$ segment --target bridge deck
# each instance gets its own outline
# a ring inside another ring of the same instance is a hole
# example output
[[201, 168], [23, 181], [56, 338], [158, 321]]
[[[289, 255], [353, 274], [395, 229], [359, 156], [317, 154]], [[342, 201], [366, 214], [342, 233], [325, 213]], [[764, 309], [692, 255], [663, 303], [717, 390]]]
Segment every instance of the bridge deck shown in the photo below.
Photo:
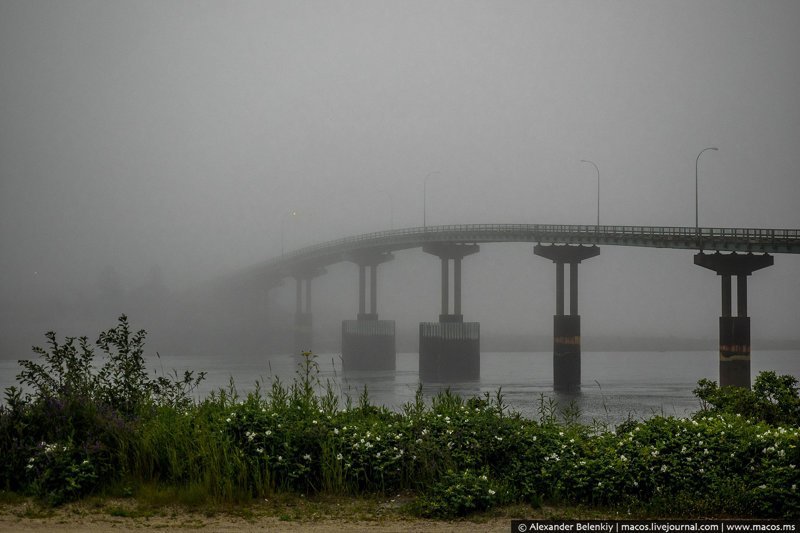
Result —
[[321, 267], [345, 260], [353, 252], [367, 249], [393, 251], [419, 247], [426, 243], [437, 242], [468, 243], [525, 242], [551, 244], [609, 245], [699, 250], [707, 251], [765, 253], [800, 253], [800, 229], [672, 227], [587, 225], [494, 224], [468, 224], [418, 227], [362, 234], [313, 245], [291, 252], [264, 265], [268, 273], [283, 277], [300, 267]]

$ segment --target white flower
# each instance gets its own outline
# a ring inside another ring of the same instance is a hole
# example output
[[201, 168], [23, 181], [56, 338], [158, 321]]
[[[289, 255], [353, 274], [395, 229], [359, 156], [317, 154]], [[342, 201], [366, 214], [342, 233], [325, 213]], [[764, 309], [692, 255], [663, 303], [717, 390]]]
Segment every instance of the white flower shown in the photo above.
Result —
[[334, 428], [333, 432], [334, 432], [335, 435], [338, 435], [339, 434], [339, 430], [338, 428]]
[[488, 491], [489, 495], [495, 495], [496, 492], [494, 490], [490, 489]]
[[316, 425], [317, 423], [318, 425], [318, 422], [315, 418], [313, 421], [312, 419], [312, 424]]
[[337, 457], [337, 460], [341, 461], [343, 459], [343, 455], [340, 453], [338, 453], [336, 459]]
[[760, 485], [758, 488], [761, 489], [765, 489], [767, 488], [765, 484]]
[[258, 454], [262, 454], [264, 450], [262, 450], [264, 449], [260, 447], [256, 449], [256, 450]]
[[661, 472], [665, 472], [667, 471], [667, 467], [666, 465], [662, 465], [661, 468]]
[[308, 454], [306, 454], [303, 456], [304, 460], [309, 461], [311, 460], [311, 456]]
[[705, 473], [704, 468], [699, 468], [699, 472], [702, 473], [704, 473], [704, 471]]
[[226, 418], [226, 422], [230, 423], [231, 422], [231, 418]]
[[279, 455], [277, 458], [277, 459], [279, 462], [283, 460], [282, 456]]
[[494, 436], [494, 438], [498, 441], [502, 441], [503, 439], [503, 437], [498, 436]]
[[272, 433], [272, 431], [271, 430], [267, 430], [265, 433], [266, 436], [270, 436]]
[[480, 478], [481, 480], [486, 481], [488, 480], [487, 476], [485, 475], [481, 475]]
[[626, 456], [623, 454], [624, 455], [620, 455], [620, 460], [624, 462], [626, 462], [628, 460]]

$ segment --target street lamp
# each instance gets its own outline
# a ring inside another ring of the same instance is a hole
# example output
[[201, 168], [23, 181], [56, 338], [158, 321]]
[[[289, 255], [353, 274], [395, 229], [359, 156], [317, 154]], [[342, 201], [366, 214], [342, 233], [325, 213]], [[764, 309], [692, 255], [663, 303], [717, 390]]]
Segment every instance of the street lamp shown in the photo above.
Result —
[[284, 214], [281, 219], [281, 257], [285, 256], [284, 255], [284, 245], [285, 241], [284, 237], [285, 233], [285, 223], [286, 219], [290, 216], [296, 216], [297, 214], [296, 210], [292, 210], [285, 213]]
[[440, 171], [436, 170], [435, 171], [429, 172], [426, 176], [424, 180], [423, 193], [423, 228], [426, 228], [426, 197], [427, 183], [429, 178], [434, 174], [440, 173]]
[[711, 150], [718, 151], [718, 147], [707, 147], [700, 151], [696, 159], [696, 196], [695, 200], [696, 214], [696, 232], [699, 236], [699, 203], [698, 196], [699, 198], [698, 189], [698, 171], [699, 159], [702, 154], [706, 151]]
[[588, 163], [594, 166], [596, 170], [597, 176], [597, 225], [599, 228], [600, 218], [600, 172], [598, 166], [593, 162], [589, 160], [581, 160], [582, 163]]

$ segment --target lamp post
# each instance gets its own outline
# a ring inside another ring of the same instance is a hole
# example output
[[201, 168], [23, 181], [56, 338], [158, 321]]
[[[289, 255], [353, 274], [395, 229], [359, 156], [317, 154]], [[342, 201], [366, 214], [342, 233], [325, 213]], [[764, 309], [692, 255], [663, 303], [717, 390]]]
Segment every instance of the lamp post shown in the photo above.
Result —
[[706, 151], [711, 150], [718, 151], [718, 147], [707, 147], [700, 151], [696, 159], [696, 191], [695, 197], [696, 217], [696, 232], [699, 236], [699, 199], [698, 175], [699, 157]]
[[594, 166], [596, 171], [597, 177], [597, 225], [599, 228], [600, 218], [600, 172], [598, 167], [593, 161], [587, 160], [581, 160], [582, 163], [588, 163]]
[[423, 228], [426, 228], [427, 224], [426, 223], [426, 196], [427, 184], [428, 180], [431, 176], [435, 174], [440, 173], [440, 171], [436, 170], [431, 172], [430, 172], [425, 176], [423, 186]]
[[284, 255], [284, 248], [285, 238], [284, 240], [285, 232], [285, 223], [286, 219], [290, 216], [296, 216], [297, 214], [296, 210], [292, 210], [285, 213], [284, 214], [281, 219], [281, 257], [285, 256]]

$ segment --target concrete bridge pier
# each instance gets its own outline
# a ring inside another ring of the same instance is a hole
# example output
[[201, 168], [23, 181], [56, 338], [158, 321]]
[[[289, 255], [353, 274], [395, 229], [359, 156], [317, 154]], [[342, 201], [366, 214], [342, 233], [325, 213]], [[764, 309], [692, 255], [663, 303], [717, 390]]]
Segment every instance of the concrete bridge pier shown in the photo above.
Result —
[[[379, 320], [377, 309], [377, 266], [394, 258], [393, 254], [380, 251], [367, 251], [352, 255], [349, 260], [357, 264], [359, 269], [359, 311], [356, 320], [343, 320], [342, 325], [342, 338], [341, 342], [343, 370], [395, 370], [396, 348], [395, 322], [391, 320]], [[368, 314], [366, 310], [366, 285], [367, 269], [369, 269], [370, 287], [370, 305]]]
[[[480, 324], [476, 322], [464, 322], [461, 306], [461, 263], [464, 257], [479, 252], [479, 246], [474, 244], [431, 243], [423, 246], [423, 252], [438, 256], [441, 261], [441, 311], [438, 322], [420, 323], [419, 342], [419, 377], [424, 382], [449, 382], [474, 381], [480, 379]], [[453, 313], [450, 312], [450, 261], [453, 261]]]
[[294, 274], [296, 285], [296, 305], [294, 327], [294, 354], [298, 356], [301, 352], [308, 351], [312, 351], [312, 338], [311, 287], [311, 279], [325, 273], [325, 269], [321, 268], [310, 269]]
[[[707, 255], [701, 252], [694, 256], [694, 264], [714, 271], [721, 276], [722, 308], [719, 324], [720, 386], [733, 386], [751, 388], [751, 378], [750, 319], [747, 315], [747, 277], [757, 270], [774, 265], [774, 258], [767, 254], [760, 255], [731, 253], [727, 254], [716, 253]], [[731, 288], [733, 275], [737, 280], [737, 316], [731, 316]]]
[[[554, 317], [554, 338], [553, 361], [554, 390], [562, 392], [575, 392], [581, 389], [581, 353], [580, 316], [578, 312], [578, 264], [583, 260], [599, 255], [600, 249], [596, 246], [546, 245], [537, 244], [534, 248], [534, 254], [552, 260], [556, 265], [556, 313]], [[564, 264], [569, 264], [570, 276], [569, 300], [570, 302], [569, 315], [564, 314]]]

